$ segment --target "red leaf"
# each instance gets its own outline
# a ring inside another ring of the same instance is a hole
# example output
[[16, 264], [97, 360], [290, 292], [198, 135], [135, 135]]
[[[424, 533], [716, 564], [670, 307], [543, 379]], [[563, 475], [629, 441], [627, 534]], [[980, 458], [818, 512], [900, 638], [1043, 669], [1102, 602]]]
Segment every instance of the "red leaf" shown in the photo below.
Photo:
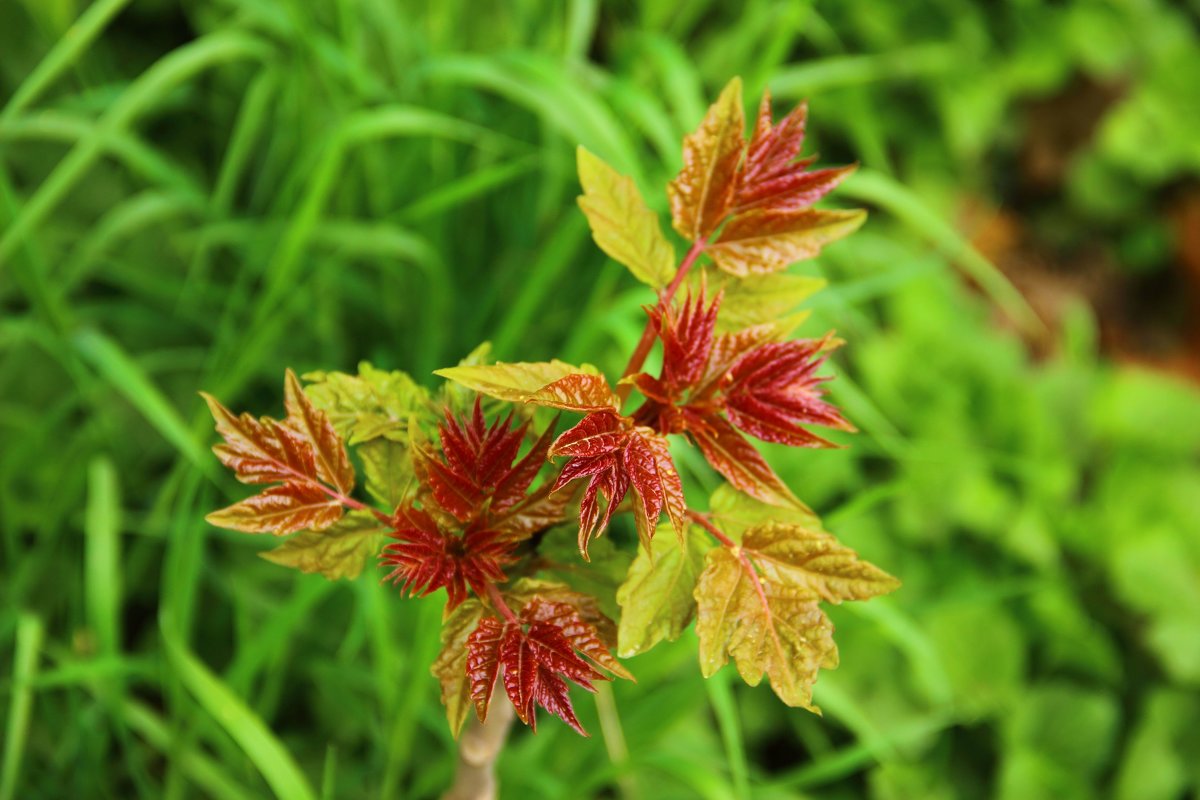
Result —
[[728, 372], [725, 403], [731, 422], [748, 433], [766, 441], [804, 447], [833, 447], [832, 443], [801, 428], [799, 424], [814, 424], [846, 430], [853, 430], [833, 406], [823, 400], [821, 384], [825, 379], [814, 374], [825, 359], [819, 356], [830, 340], [826, 339], [765, 343], [745, 353], [737, 359]]
[[738, 213], [763, 207], [775, 210], [789, 210], [809, 207], [827, 194], [852, 171], [854, 167], [831, 168], [807, 172], [814, 159], [795, 160], [803, 146], [807, 111], [806, 104], [802, 103], [776, 125], [772, 124], [770, 93], [764, 91], [752, 137], [738, 175], [733, 204]]
[[514, 465], [496, 485], [491, 505], [492, 513], [500, 513], [523, 501], [528, 490], [541, 468], [546, 463], [553, 438], [556, 420], [549, 425], [524, 458]]
[[210, 395], [202, 393], [216, 422], [216, 429], [226, 441], [212, 448], [222, 463], [233, 470], [240, 481], [251, 484], [282, 484], [239, 503], [208, 515], [207, 520], [215, 525], [248, 532], [291, 533], [302, 529], [323, 530], [341, 518], [343, 501], [354, 488], [354, 474], [343, 443], [325, 414], [313, 406], [304, 393], [294, 373], [288, 369], [285, 382], [287, 418], [281, 422], [268, 418], [257, 420], [248, 414], [236, 416]]
[[576, 425], [559, 436], [548, 452], [551, 457], [562, 455], [574, 457], [590, 457], [613, 451], [619, 447], [625, 435], [621, 417], [613, 413], [597, 412], [588, 415]]
[[810, 161], [793, 163], [803, 146], [807, 112], [807, 104], [802, 102], [777, 125], [773, 125], [770, 94], [768, 89], [762, 96], [754, 128], [744, 161], [738, 175], [738, 187], [736, 193], [740, 205], [747, 201], [749, 192], [758, 185], [793, 171], [797, 168], [802, 170]]
[[712, 348], [716, 321], [722, 295], [718, 293], [711, 304], [705, 309], [705, 290], [703, 284], [694, 300], [689, 292], [680, 309], [658, 306], [648, 311], [663, 343], [663, 367], [660, 379], [670, 400], [676, 399], [701, 378]]
[[580, 613], [580, 609], [566, 602], [557, 602], [539, 598], [537, 598], [526, 606], [521, 615], [523, 619], [527, 619], [532, 622], [545, 622], [556, 626], [575, 649], [586, 656], [597, 665], [622, 678], [633, 680], [633, 676], [611, 652], [611, 645], [592, 622], [585, 619]]
[[[579, 547], [586, 559], [587, 545], [596, 530], [604, 531], [616, 507], [627, 493], [630, 483], [622, 455], [629, 438], [626, 420], [611, 413], [595, 413], [587, 416], [578, 424], [561, 435], [551, 449], [551, 456], [566, 455], [572, 458], [563, 466], [552, 490], [556, 492], [573, 480], [589, 477], [580, 505]], [[603, 494], [608, 502], [601, 520], [598, 494]]]
[[[657, 479], [662, 496], [662, 507], [666, 511], [676, 533], [682, 537], [686, 522], [686, 504], [681, 480], [670, 453], [668, 441], [665, 436], [658, 435], [648, 429], [642, 428], [637, 430], [641, 438], [654, 457], [657, 470]], [[652, 526], [657, 520], [657, 515], [648, 520]]]
[[552, 435], [553, 425], [537, 440], [529, 452], [517, 464], [513, 463], [528, 429], [528, 423], [513, 429], [512, 416], [487, 425], [478, 397], [470, 418], [459, 422], [447, 409], [446, 417], [439, 430], [443, 459], [439, 459], [418, 447], [414, 450], [419, 474], [440, 507], [460, 522], [467, 523], [487, 515], [497, 518], [521, 502], [546, 459]]
[[[660, 513], [666, 508], [678, 530], [682, 530], [682, 521], [685, 510], [681, 484], [664, 438], [647, 428], [630, 429], [630, 420], [607, 413], [590, 415], [560, 436], [551, 449], [551, 455], [566, 455], [572, 457], [563, 467], [552, 490], [557, 491], [572, 481], [582, 478], [589, 479], [580, 504], [579, 547], [587, 559], [587, 547], [593, 534], [606, 528], [616, 508], [632, 486], [636, 492], [635, 515], [640, 536], [648, 542]], [[608, 501], [601, 517], [599, 500], [601, 494]]]
[[748, 351], [778, 338], [780, 334], [779, 325], [772, 323], [765, 323], [729, 333], [719, 335], [715, 338], [707, 365], [692, 397], [705, 397], [724, 378], [735, 361]]
[[481, 721], [486, 720], [488, 708], [498, 672], [500, 668], [500, 646], [506, 630], [506, 625], [497, 618], [488, 616], [481, 619], [476, 628], [467, 639], [467, 654], [466, 669], [471, 683], [471, 697], [475, 705], [478, 717]]
[[654, 532], [654, 528], [665, 503], [663, 487], [659, 474], [658, 454], [650, 442], [656, 436], [648, 429], [642, 429], [648, 437], [637, 431], [631, 434], [623, 452], [623, 465], [629, 476], [637, 498], [634, 504], [635, 516], [639, 537], [647, 548]]
[[538, 705], [560, 718], [582, 735], [587, 735], [574, 713], [567, 690], [567, 679], [590, 691], [594, 691], [593, 682], [608, 678], [577, 654], [582, 652], [596, 663], [623, 677], [631, 677], [612, 655], [596, 628], [582, 617], [580, 611], [567, 603], [533, 597], [522, 610], [519, 619], [502, 620], [485, 616], [467, 640], [466, 667], [471, 686], [471, 695], [481, 720], [485, 719], [496, 679], [501, 675], [506, 693], [521, 720], [536, 730], [536, 709]]
[[689, 427], [689, 432], [695, 440], [706, 460], [736, 488], [768, 504], [785, 507], [806, 508], [774, 472], [750, 442], [740, 435], [726, 419], [713, 415], [703, 419], [702, 423], [694, 422], [695, 427]]
[[488, 584], [506, 580], [502, 567], [514, 560], [511, 553], [514, 544], [511, 538], [478, 522], [472, 524], [462, 535], [442, 530], [428, 513], [410, 506], [398, 508], [393, 518], [394, 530], [388, 535], [397, 541], [386, 546], [381, 556], [381, 565], [392, 567], [392, 571], [384, 578], [400, 585], [402, 590], [414, 595], [425, 596], [445, 586], [448, 594], [447, 611], [452, 610], [465, 599], [468, 585], [478, 594], [485, 594]]

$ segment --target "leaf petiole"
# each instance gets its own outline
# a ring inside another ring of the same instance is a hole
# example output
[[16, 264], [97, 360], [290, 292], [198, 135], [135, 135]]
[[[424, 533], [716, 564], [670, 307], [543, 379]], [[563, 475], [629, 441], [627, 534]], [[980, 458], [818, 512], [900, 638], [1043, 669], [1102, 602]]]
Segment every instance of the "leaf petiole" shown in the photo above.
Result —
[[488, 598], [495, 610], [499, 611], [508, 624], [520, 624], [519, 620], [511, 609], [504, 600], [502, 595], [495, 583], [489, 582], [487, 585]]
[[[667, 304], [676, 293], [692, 267], [707, 245], [707, 240], [702, 238], [695, 241], [682, 260], [672, 281], [660, 294], [660, 303]], [[640, 370], [653, 345], [655, 334], [653, 322], [648, 320], [641, 337], [622, 374], [622, 378], [628, 377]], [[632, 385], [628, 383], [618, 383], [617, 396], [623, 402], [627, 399], [632, 389]]]

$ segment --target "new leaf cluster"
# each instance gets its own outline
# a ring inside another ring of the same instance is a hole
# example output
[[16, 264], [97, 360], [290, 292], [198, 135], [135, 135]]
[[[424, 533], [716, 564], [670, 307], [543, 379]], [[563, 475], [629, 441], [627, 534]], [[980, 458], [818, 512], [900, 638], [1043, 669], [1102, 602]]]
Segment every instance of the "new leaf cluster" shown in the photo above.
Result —
[[[784, 703], [813, 709], [812, 690], [819, 668], [837, 666], [832, 626], [820, 603], [866, 598], [893, 590], [898, 582], [839, 543], [769, 466], [751, 439], [809, 449], [834, 446], [812, 428], [854, 430], [824, 395], [821, 367], [837, 338], [789, 339], [803, 315], [786, 315], [820, 283], [782, 271], [860, 226], [864, 212], [813, 209], [853, 168], [812, 169], [812, 159], [800, 158], [807, 118], [804, 105], [774, 123], [769, 95], [763, 97], [748, 141], [739, 79], [730, 82], [683, 147], [684, 167], [668, 188], [673, 228], [688, 244], [682, 261], [631, 180], [580, 148], [581, 205], [600, 248], [657, 291], [641, 341], [615, 385], [594, 368], [561, 362], [489, 363], [486, 344], [457, 366], [436, 373], [449, 381], [436, 397], [404, 375], [361, 365], [358, 374], [312, 373], [307, 387], [287, 372], [284, 420], [236, 416], [205, 394], [223, 439], [215, 453], [243, 482], [269, 485], [258, 494], [207, 517], [214, 524], [251, 533], [294, 534], [266, 558], [329, 578], [356, 577], [373, 556], [402, 591], [423, 596], [444, 588], [447, 596], [440, 654], [433, 665], [453, 732], [458, 733], [471, 707], [483, 721], [499, 685], [522, 721], [534, 727], [538, 705], [584, 734], [570, 701], [568, 683], [593, 691], [597, 680], [633, 677], [618, 661], [678, 636], [695, 619], [705, 677], [733, 659], [742, 678], [754, 686], [765, 676]], [[554, 544], [571, 528], [583, 560], [618, 513], [631, 513], [640, 540], [636, 557], [623, 563], [613, 547], [591, 569], [605, 575], [616, 561], [619, 584], [583, 592], [566, 579]], [[694, 447], [727, 482], [701, 511], [689, 507], [671, 451], [671, 440]], [[556, 436], [558, 418], [536, 431], [531, 406], [581, 415]], [[355, 447], [371, 503], [353, 497], [357, 479], [346, 447]], [[657, 376], [642, 370], [646, 357], [657, 344], [663, 361]], [[603, 608], [620, 609], [615, 622]]]

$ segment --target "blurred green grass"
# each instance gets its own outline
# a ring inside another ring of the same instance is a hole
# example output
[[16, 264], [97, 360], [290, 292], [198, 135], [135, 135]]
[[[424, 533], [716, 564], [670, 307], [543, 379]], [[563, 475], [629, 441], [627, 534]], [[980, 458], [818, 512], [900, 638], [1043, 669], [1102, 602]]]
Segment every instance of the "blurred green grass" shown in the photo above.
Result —
[[426, 377], [490, 337], [499, 358], [588, 360], [617, 372], [640, 331], [646, 293], [593, 247], [575, 201], [574, 147], [581, 143], [639, 181], [654, 208], [709, 97], [734, 73], [786, 103], [810, 98], [812, 152], [865, 167], [839, 198], [875, 210], [865, 230], [795, 271], [829, 277], [805, 331], [836, 327], [849, 344], [838, 357], [835, 397], [862, 430], [843, 452], [769, 454], [795, 488], [845, 541], [906, 582], [895, 598], [835, 610], [843, 665], [817, 684], [824, 719], [786, 708], [725, 672], [704, 683], [689, 638], [632, 661], [638, 684], [613, 686], [616, 713], [602, 726], [590, 699], [579, 702], [589, 741], [553, 724], [514, 736], [499, 766], [506, 797], [1177, 798], [1200, 791], [1195, 720], [1200, 714], [1200, 396], [1193, 387], [1098, 358], [1096, 318], [1077, 301], [1040, 336], [1057, 355], [1036, 361], [1002, 318], [1028, 333], [1039, 327], [1023, 299], [952, 224], [964, 196], [1002, 202], [1026, 99], [1051, 96], [1079, 74], [1127, 86], [1071, 167], [1053, 225], [1062, 237], [1138, 235], [1162, 190], [1200, 173], [1196, 5], [1141, 0], [973, 4], [962, 0], [712, 3], [515, 2], [502, 12], [467, 2], [232, 0], [24, 0], [0, 4], [0, 621], [1, 797], [434, 797], [448, 784], [455, 757], [428, 666], [437, 647], [438, 602], [404, 602], [370, 579], [333, 585], [253, 558], [263, 541], [208, 528], [202, 516], [240, 492], [206, 452], [213, 437], [197, 389], [261, 414], [278, 410], [282, 369], [348, 369], [361, 359]]

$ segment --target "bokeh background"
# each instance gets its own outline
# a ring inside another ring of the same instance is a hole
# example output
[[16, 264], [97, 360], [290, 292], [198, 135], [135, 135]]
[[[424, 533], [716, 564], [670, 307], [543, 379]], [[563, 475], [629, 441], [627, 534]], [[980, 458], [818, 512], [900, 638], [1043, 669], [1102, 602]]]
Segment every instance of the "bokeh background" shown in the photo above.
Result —
[[440, 602], [405, 602], [370, 578], [332, 584], [255, 558], [268, 541], [209, 528], [204, 513], [244, 494], [206, 451], [214, 439], [196, 390], [210, 390], [235, 408], [278, 413], [283, 368], [352, 370], [362, 358], [424, 380], [489, 338], [499, 359], [591, 361], [617, 373], [640, 331], [648, 293], [594, 247], [575, 203], [574, 148], [581, 143], [637, 179], [657, 210], [680, 159], [680, 139], [731, 75], [743, 75], [750, 100], [770, 85], [779, 108], [810, 99], [810, 153], [863, 167], [832, 202], [872, 209], [862, 231], [793, 271], [829, 278], [804, 333], [836, 327], [849, 344], [836, 356], [833, 396], [862, 430], [844, 451], [767, 454], [839, 537], [905, 582], [893, 597], [834, 609], [843, 663], [817, 684], [824, 718], [783, 707], [766, 687], [744, 687], [730, 668], [703, 682], [690, 636], [630, 662], [640, 683], [614, 686], [603, 726], [589, 696], [576, 698], [589, 740], [548, 719], [535, 736], [518, 729], [499, 763], [506, 798], [1095, 798], [1178, 800], [1200, 794], [1200, 3], [1147, 0], [709, 2], [294, 0], [2, 0], [0, 25], [0, 798], [433, 798], [449, 782], [455, 755], [428, 666], [437, 647]]

